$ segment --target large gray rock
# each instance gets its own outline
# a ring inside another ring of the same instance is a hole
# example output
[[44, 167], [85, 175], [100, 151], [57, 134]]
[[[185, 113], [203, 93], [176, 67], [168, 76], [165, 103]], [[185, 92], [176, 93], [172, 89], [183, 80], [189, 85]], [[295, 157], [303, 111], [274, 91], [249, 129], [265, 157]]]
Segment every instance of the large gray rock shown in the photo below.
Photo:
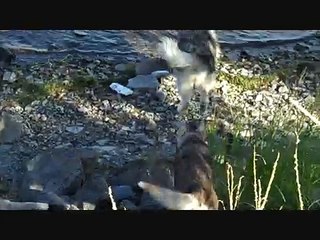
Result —
[[3, 113], [2, 116], [0, 114], [0, 144], [7, 143], [12, 143], [20, 138], [22, 134], [22, 124], [14, 119], [13, 116], [7, 113]]
[[[119, 199], [128, 199], [132, 197], [130, 189], [124, 189], [128, 186], [136, 187], [139, 181], [144, 181], [163, 186], [169, 188], [173, 188], [173, 177], [172, 179], [173, 166], [172, 161], [156, 157], [157, 153], [152, 152], [153, 156], [150, 157], [150, 159], [138, 160], [134, 162], [130, 162], [120, 169], [115, 170], [115, 172], [110, 172], [110, 179], [107, 180], [111, 183], [109, 185], [118, 186], [118, 189], [114, 187], [113, 191], [117, 192]], [[154, 157], [156, 158], [154, 159], [151, 158]], [[134, 191], [136, 189], [131, 189]]]
[[108, 189], [108, 185], [106, 181], [102, 175], [98, 174], [94, 174], [89, 177], [81, 188], [77, 192], [73, 197], [77, 204], [83, 207], [89, 205], [94, 206], [100, 201], [107, 199], [109, 200]]
[[[173, 179], [172, 175], [173, 171], [173, 163], [171, 159], [167, 158], [157, 157], [158, 153], [153, 151], [151, 156], [144, 160], [133, 162], [128, 164], [124, 167], [113, 174], [109, 181], [113, 185], [124, 185], [137, 186], [138, 181], [144, 181], [149, 182], [153, 184], [159, 185], [166, 188], [173, 189]], [[147, 193], [143, 193], [141, 190], [141, 194], [140, 202], [138, 208], [142, 210], [146, 209], [155, 210], [164, 208]], [[122, 199], [129, 199], [129, 197], [127, 196]]]
[[140, 62], [136, 64], [136, 74], [139, 75], [148, 75], [155, 71], [164, 70], [169, 70], [169, 68], [167, 62], [164, 60], [159, 58], [156, 58], [152, 59], [144, 59]]
[[122, 64], [118, 64], [115, 66], [115, 70], [121, 72], [130, 72], [135, 73], [135, 64], [133, 63], [126, 63], [128, 64], [120, 63]]
[[2, 46], [0, 46], [0, 68], [6, 67], [10, 65], [12, 62], [13, 61], [15, 60], [16, 56], [12, 51]]
[[[84, 184], [73, 197], [73, 198], [76, 203], [80, 208], [90, 210], [94, 210], [96, 206], [103, 202], [107, 202], [111, 203], [111, 198], [110, 200], [108, 185], [106, 181], [102, 175], [98, 174], [94, 174], [88, 178]], [[133, 199], [135, 196], [135, 194], [130, 186], [111, 186], [112, 193], [112, 197], [117, 203], [125, 199]]]
[[149, 89], [154, 90], [158, 89], [159, 85], [159, 82], [155, 76], [151, 75], [139, 75], [135, 77], [128, 80], [128, 82], [127, 87], [133, 89], [142, 89], [147, 90]]
[[3, 75], [3, 80], [11, 83], [16, 81], [17, 80], [17, 76], [14, 72], [6, 71], [5, 71]]
[[127, 186], [124, 185], [120, 186], [113, 186], [112, 189], [113, 197], [116, 202], [118, 202], [127, 199], [133, 199], [135, 195], [133, 191], [131, 186]]
[[80, 189], [86, 178], [91, 175], [96, 167], [99, 156], [97, 152], [91, 149], [63, 148], [59, 149], [54, 149], [40, 154], [28, 162], [26, 168], [26, 172], [23, 179], [19, 193], [21, 201], [40, 201], [55, 205], [61, 205], [68, 209], [68, 204], [69, 204], [63, 196], [72, 196]]

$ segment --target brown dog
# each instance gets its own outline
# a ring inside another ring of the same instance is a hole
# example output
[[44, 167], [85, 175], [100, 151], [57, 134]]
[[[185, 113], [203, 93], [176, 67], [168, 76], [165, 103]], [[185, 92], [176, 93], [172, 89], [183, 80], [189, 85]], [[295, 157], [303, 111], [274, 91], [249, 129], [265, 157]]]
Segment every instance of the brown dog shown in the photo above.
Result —
[[174, 191], [144, 182], [139, 182], [138, 184], [143, 190], [147, 192], [156, 200], [168, 209], [173, 210], [217, 210], [219, 204], [217, 195], [214, 189], [211, 166], [209, 165], [210, 157], [208, 146], [205, 140], [205, 131], [203, 122], [199, 125], [194, 122], [190, 122], [180, 127], [177, 134], [177, 151], [174, 166]]

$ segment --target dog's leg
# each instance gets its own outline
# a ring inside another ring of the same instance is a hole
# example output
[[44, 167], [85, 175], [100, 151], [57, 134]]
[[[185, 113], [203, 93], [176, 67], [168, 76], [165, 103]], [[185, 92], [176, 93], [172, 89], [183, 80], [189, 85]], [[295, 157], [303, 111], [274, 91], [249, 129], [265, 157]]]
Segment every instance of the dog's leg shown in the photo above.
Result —
[[205, 84], [203, 84], [200, 90], [201, 98], [200, 96], [201, 106], [201, 110], [203, 114], [204, 112], [204, 116], [208, 117], [208, 109], [210, 101], [209, 99], [210, 93], [212, 90], [213, 92], [216, 84], [216, 75], [215, 73], [211, 73], [207, 75], [205, 80]]
[[209, 101], [209, 92], [205, 89], [201, 89], [200, 96], [200, 103], [201, 101], [200, 109], [201, 113], [204, 113], [202, 114], [207, 115], [208, 111]]
[[190, 100], [191, 100], [193, 92], [192, 89], [188, 89], [190, 90], [184, 90], [184, 92], [179, 94], [181, 99], [180, 104], [179, 104], [177, 109], [179, 113], [180, 114], [181, 114], [186, 111]]
[[180, 115], [187, 109], [189, 102], [191, 99], [193, 95], [194, 89], [193, 90], [193, 85], [191, 77], [189, 77], [181, 76], [181, 77], [177, 82], [177, 89], [179, 93], [180, 97], [180, 104], [179, 104], [177, 109]]

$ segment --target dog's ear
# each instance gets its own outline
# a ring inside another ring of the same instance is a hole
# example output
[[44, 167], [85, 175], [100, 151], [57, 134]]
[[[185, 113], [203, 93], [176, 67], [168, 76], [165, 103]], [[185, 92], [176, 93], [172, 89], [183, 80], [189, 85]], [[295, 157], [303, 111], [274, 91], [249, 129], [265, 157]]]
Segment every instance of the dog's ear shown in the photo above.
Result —
[[200, 124], [200, 120], [190, 120], [187, 125], [188, 129], [188, 131], [192, 132], [199, 131]]
[[207, 126], [206, 120], [202, 119], [200, 120], [192, 120], [187, 123], [187, 130], [191, 132], [200, 132], [202, 133], [206, 131], [206, 124]]

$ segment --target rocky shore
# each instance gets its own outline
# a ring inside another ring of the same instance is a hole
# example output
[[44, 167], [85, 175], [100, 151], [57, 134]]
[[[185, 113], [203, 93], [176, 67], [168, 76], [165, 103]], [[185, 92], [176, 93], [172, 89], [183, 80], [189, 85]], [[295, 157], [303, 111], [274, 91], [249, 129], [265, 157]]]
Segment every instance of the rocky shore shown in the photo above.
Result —
[[[22, 66], [16, 64], [6, 57], [7, 52], [0, 51], [1, 70], [0, 75], [0, 111], [2, 115], [0, 119], [0, 193], [2, 197], [0, 209], [89, 209], [112, 209], [113, 199], [119, 209], [156, 209], [160, 207], [138, 189], [136, 183], [141, 180], [155, 181], [171, 188], [171, 162], [175, 149], [175, 123], [178, 119], [176, 107], [179, 101], [173, 76], [153, 76], [152, 72], [166, 69], [165, 63], [156, 59], [149, 59], [138, 62], [115, 64], [106, 59], [93, 59], [68, 55], [64, 60], [49, 60], [45, 63]], [[291, 135], [286, 126], [293, 125], [297, 118], [301, 119], [303, 127], [307, 129], [314, 129], [315, 123], [294, 107], [289, 100], [295, 100], [317, 118], [320, 114], [318, 90], [320, 82], [317, 74], [320, 70], [320, 66], [303, 47], [291, 52], [283, 52], [273, 56], [264, 55], [254, 57], [243, 51], [236, 62], [226, 58], [220, 64], [216, 95], [212, 97], [214, 108], [211, 119], [213, 128], [222, 125], [225, 132], [247, 139], [253, 138], [258, 130], [276, 126], [280, 135]], [[110, 85], [115, 82], [130, 88], [134, 92], [126, 96], [111, 89]], [[187, 118], [199, 118], [199, 106], [197, 101], [192, 101]], [[301, 78], [305, 66], [309, 71]], [[33, 205], [29, 202], [40, 203]]]

